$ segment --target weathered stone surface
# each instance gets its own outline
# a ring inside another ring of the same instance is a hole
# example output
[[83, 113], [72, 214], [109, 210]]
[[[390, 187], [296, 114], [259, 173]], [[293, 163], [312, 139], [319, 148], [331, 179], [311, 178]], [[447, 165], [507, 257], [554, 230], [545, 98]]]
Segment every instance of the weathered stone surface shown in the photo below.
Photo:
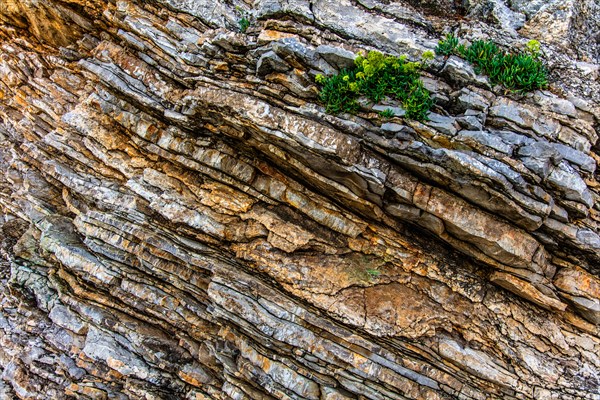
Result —
[[525, 24], [526, 16], [520, 12], [516, 12], [509, 8], [505, 1], [501, 0], [466, 0], [466, 7], [470, 16], [485, 19], [491, 19], [501, 27], [508, 30], [515, 30], [521, 28]]
[[[528, 39], [520, 34], [552, 9], [536, 2], [474, 1], [460, 5], [446, 1], [348, 1], [263, 0], [250, 2], [49, 0], [0, 3], [0, 331], [0, 397], [31, 399], [452, 399], [595, 399], [598, 395], [600, 237], [598, 229], [598, 117], [594, 59], [587, 44], [579, 51], [566, 42], [543, 40], [543, 55], [553, 71], [549, 90], [526, 95], [503, 92], [458, 57], [437, 57], [424, 73], [424, 85], [437, 101], [427, 122], [407, 121], [403, 107], [387, 98], [377, 105], [366, 104], [356, 116], [324, 114], [314, 77], [352, 66], [356, 52], [376, 49], [416, 60], [457, 22], [452, 17], [467, 12], [457, 29], [468, 39], [490, 37], [508, 48], [521, 48]], [[581, 23], [596, 12], [589, 2], [580, 1], [566, 23], [584, 36]], [[396, 114], [388, 123], [377, 114], [388, 107]], [[242, 16], [251, 22], [245, 33], [239, 31]], [[564, 61], [574, 51], [582, 57], [574, 63]], [[529, 17], [520, 31], [518, 14]]]
[[485, 87], [489, 85], [487, 78], [481, 75], [477, 75], [473, 67], [466, 61], [453, 55], [452, 55], [445, 62], [442, 72], [444, 73], [454, 82], [465, 85], [474, 84], [478, 84]]
[[490, 278], [491, 281], [516, 293], [522, 297], [527, 299], [545, 308], [551, 309], [559, 311], [563, 311], [566, 309], [566, 305], [555, 298], [547, 296], [530, 283], [518, 278], [513, 275], [500, 272], [494, 272]]
[[450, 136], [454, 136], [457, 132], [457, 124], [454, 118], [441, 115], [434, 113], [429, 113], [428, 117], [427, 125], [434, 128], [439, 131]]
[[292, 68], [273, 51], [269, 51], [260, 57], [257, 63], [257, 75], [264, 76], [272, 72], [285, 72]]
[[543, 178], [547, 178], [553, 168], [561, 162], [563, 157], [558, 148], [545, 141], [536, 141], [519, 148], [518, 155], [522, 160], [524, 165]]
[[322, 45], [316, 48], [316, 52], [329, 63], [334, 66], [339, 70], [343, 69], [352, 68], [354, 65], [354, 59], [356, 58], [356, 54], [350, 51], [346, 50], [340, 48], [327, 45]]
[[567, 199], [582, 203], [588, 207], [592, 207], [594, 205], [594, 201], [592, 195], [587, 186], [580, 176], [566, 163], [562, 161], [557, 168], [554, 168], [548, 177], [548, 181], [564, 194], [566, 199]]

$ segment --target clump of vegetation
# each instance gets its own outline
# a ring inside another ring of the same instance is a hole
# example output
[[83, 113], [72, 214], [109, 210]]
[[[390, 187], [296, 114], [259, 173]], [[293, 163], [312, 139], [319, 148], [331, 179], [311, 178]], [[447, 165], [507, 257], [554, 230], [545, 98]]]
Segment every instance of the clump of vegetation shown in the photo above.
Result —
[[238, 19], [239, 28], [241, 33], [245, 33], [250, 26], [251, 24], [250, 16], [247, 12], [243, 11], [239, 6], [235, 8], [241, 16], [239, 20]]
[[433, 52], [425, 52], [420, 62], [407, 61], [407, 56], [396, 57], [388, 56], [376, 51], [371, 51], [365, 56], [360, 54], [355, 60], [355, 68], [342, 70], [338, 75], [327, 77], [318, 74], [315, 79], [321, 86], [320, 99], [325, 103], [327, 113], [339, 113], [343, 112], [354, 113], [359, 109], [358, 97], [365, 96], [374, 103], [381, 101], [386, 95], [400, 100], [408, 118], [421, 121], [427, 119], [427, 115], [433, 103], [429, 93], [424, 87], [420, 77], [420, 72], [424, 67], [434, 56]]
[[388, 119], [394, 117], [395, 114], [393, 110], [388, 108], [383, 111], [382, 111], [378, 114], [383, 118]]
[[474, 65], [476, 74], [483, 73], [489, 76], [492, 85], [501, 84], [509, 90], [522, 93], [547, 87], [548, 82], [547, 71], [540, 58], [540, 45], [538, 41], [532, 40], [527, 43], [527, 50], [513, 54], [503, 52], [497, 45], [490, 40], [475, 40], [470, 46], [460, 45], [457, 37], [450, 34], [439, 42], [435, 50], [437, 54], [444, 55], [455, 54], [465, 59]]
[[369, 268], [365, 270], [370, 279], [374, 279], [379, 278], [380, 274], [381, 276], [381, 271], [380, 271], [377, 269]]
[[251, 25], [250, 20], [245, 17], [242, 17], [238, 22], [239, 24], [240, 32], [245, 33], [248, 28]]
[[459, 43], [459, 39], [451, 34], [447, 34], [444, 40], [439, 41], [437, 46], [434, 51], [439, 55], [443, 55], [445, 56], [453, 54]]

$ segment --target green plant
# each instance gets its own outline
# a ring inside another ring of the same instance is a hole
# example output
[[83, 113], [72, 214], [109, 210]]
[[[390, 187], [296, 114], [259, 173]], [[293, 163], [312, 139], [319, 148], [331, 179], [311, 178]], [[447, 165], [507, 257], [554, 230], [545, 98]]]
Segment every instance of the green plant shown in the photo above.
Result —
[[251, 25], [250, 14], [242, 9], [241, 7], [237, 6], [236, 5], [236, 10], [240, 15], [241, 16], [239, 20], [238, 19], [239, 28], [241, 33], [245, 33], [250, 26]]
[[365, 271], [369, 277], [369, 278], [373, 279], [377, 278], [381, 275], [381, 271], [377, 270], [378, 269], [368, 268], [370, 269], [366, 269]]
[[470, 46], [458, 45], [458, 38], [448, 34], [445, 39], [441, 40], [436, 48], [436, 53], [446, 55], [455, 54], [467, 60], [475, 66], [475, 72], [488, 75], [492, 84], [501, 84], [509, 90], [522, 93], [546, 87], [548, 83], [547, 71], [539, 57], [540, 43], [534, 39], [527, 43], [527, 50], [513, 54], [504, 52], [492, 41], [475, 40]]
[[447, 34], [444, 40], [439, 41], [437, 46], [435, 49], [435, 53], [442, 55], [448, 55], [452, 54], [458, 45], [459, 39], [451, 34]]
[[428, 112], [433, 103], [428, 92], [424, 87], [420, 79], [420, 71], [434, 55], [430, 52], [425, 52], [421, 62], [414, 62], [408, 61], [406, 56], [388, 56], [376, 51], [371, 51], [366, 55], [359, 55], [355, 60], [355, 68], [343, 70], [337, 75], [326, 77], [318, 74], [315, 78], [316, 82], [321, 86], [320, 97], [329, 113], [352, 112], [359, 110], [358, 97], [365, 96], [374, 103], [381, 101], [386, 95], [401, 100], [403, 107], [407, 110], [406, 117], [419, 120], [425, 120]]
[[539, 41], [535, 40], [530, 40], [526, 45], [527, 48], [529, 53], [530, 52], [533, 55], [537, 56], [539, 53], [541, 49], [541, 46]]
[[393, 110], [388, 108], [383, 111], [382, 111], [378, 114], [383, 118], [388, 119], [394, 117], [395, 114]]
[[248, 28], [251, 25], [250, 20], [245, 17], [243, 17], [238, 21], [240, 30], [241, 33], [245, 33]]

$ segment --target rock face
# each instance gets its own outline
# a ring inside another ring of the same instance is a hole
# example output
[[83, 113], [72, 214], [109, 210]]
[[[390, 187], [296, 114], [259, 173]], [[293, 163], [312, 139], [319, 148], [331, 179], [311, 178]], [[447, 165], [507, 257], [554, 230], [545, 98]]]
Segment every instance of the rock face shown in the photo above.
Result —
[[[550, 29], [558, 8], [569, 8], [569, 29], [591, 25], [598, 11], [594, 1], [552, 2], [548, 7], [528, 2], [478, 1], [466, 6], [447, 1], [243, 1], [30, 0], [1, 2], [0, 9], [0, 255], [1, 398], [30, 399], [600, 399], [600, 185], [597, 178], [599, 115], [597, 29], [579, 30], [565, 39], [532, 35]], [[443, 28], [453, 27], [468, 38], [492, 37], [508, 47], [521, 48], [531, 37], [540, 40], [552, 74], [551, 90], [520, 96], [492, 87], [461, 58], [436, 59], [423, 80], [437, 101], [428, 122], [404, 121], [398, 104], [389, 105], [398, 117], [383, 122], [368, 106], [357, 115], [325, 115], [313, 77], [318, 73], [330, 74], [351, 63], [353, 52], [370, 48], [414, 58], [434, 48]], [[252, 23], [245, 33], [239, 32], [238, 20], [245, 14]], [[505, 23], [511, 12], [524, 16], [520, 23]], [[572, 39], [586, 36], [585, 47], [574, 48]], [[463, 13], [472, 16], [457, 23], [453, 16]], [[495, 19], [486, 17], [489, 10], [503, 14]]]

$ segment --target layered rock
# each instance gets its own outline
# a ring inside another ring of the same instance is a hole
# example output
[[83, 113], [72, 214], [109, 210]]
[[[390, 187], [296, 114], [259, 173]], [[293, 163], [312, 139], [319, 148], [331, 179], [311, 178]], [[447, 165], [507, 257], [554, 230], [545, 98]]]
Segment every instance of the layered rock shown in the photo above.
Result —
[[[7, 3], [1, 11], [0, 112], [0, 203], [2, 230], [1, 394], [9, 398], [373, 399], [528, 398], [592, 399], [600, 397], [600, 261], [598, 159], [598, 80], [583, 67], [597, 71], [594, 49], [568, 53], [572, 42], [540, 39], [553, 75], [551, 90], [518, 96], [492, 86], [460, 58], [436, 59], [423, 78], [437, 102], [428, 121], [381, 120], [375, 110], [399, 105], [366, 106], [356, 115], [325, 115], [314, 81], [316, 73], [331, 74], [352, 63], [353, 53], [364, 48], [417, 57], [434, 47], [443, 29], [454, 27], [467, 38], [490, 36], [509, 47], [523, 47], [536, 24], [525, 22], [523, 28], [468, 19], [458, 25], [434, 8], [449, 2], [258, 1], [254, 3], [165, 0], [151, 2], [54, 0]], [[239, 33], [238, 20], [249, 14], [252, 26]], [[574, 11], [577, 22], [591, 18], [581, 6]], [[457, 14], [478, 11], [454, 6]]]

